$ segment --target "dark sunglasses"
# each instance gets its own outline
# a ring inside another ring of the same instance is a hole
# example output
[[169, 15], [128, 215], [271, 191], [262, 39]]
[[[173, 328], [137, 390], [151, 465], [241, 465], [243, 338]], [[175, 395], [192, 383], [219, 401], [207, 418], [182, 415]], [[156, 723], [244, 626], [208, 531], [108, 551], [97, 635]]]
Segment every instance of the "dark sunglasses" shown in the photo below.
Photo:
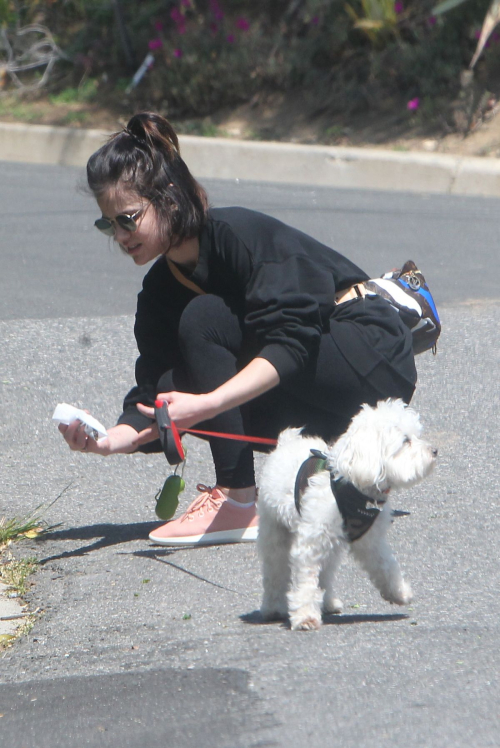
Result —
[[108, 236], [115, 236], [115, 229], [114, 222], [127, 232], [134, 232], [138, 229], [137, 220], [144, 211], [148, 208], [152, 201], [151, 199], [146, 205], [142, 207], [132, 214], [118, 214], [113, 220], [103, 217], [100, 218], [95, 221], [94, 226], [103, 233]]

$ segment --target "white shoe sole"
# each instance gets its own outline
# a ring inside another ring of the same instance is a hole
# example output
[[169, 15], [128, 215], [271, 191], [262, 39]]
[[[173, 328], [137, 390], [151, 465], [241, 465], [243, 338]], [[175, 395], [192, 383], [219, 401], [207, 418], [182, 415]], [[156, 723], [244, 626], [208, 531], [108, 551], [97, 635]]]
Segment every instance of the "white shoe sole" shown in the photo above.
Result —
[[226, 531], [214, 532], [196, 536], [191, 536], [167, 538], [155, 537], [154, 530], [148, 537], [153, 543], [164, 546], [203, 546], [216, 545], [230, 543], [253, 542], [257, 540], [258, 530], [258, 526], [248, 528]]

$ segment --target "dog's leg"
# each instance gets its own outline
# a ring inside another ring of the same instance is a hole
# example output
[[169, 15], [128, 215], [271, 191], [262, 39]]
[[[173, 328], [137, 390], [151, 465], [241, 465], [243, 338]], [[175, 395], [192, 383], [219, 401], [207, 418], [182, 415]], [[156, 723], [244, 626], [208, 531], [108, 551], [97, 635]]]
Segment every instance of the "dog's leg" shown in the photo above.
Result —
[[320, 573], [319, 581], [320, 587], [324, 590], [323, 605], [323, 612], [338, 614], [342, 613], [343, 607], [342, 601], [335, 596], [334, 587], [335, 576], [340, 564], [342, 556], [342, 548], [338, 541], [325, 561], [323, 567]]
[[287, 618], [288, 614], [287, 593], [290, 583], [291, 574], [289, 560], [289, 556], [291, 541], [291, 534], [286, 527], [276, 522], [274, 518], [263, 512], [259, 522], [259, 531], [257, 545], [262, 567], [264, 592], [260, 612], [265, 620], [278, 620]]
[[323, 599], [323, 593], [319, 584], [320, 571], [325, 559], [331, 551], [331, 543], [327, 532], [320, 533], [319, 529], [308, 522], [302, 520], [293, 539], [290, 556], [292, 569], [292, 587], [288, 595], [288, 602], [290, 621], [292, 630], [312, 630], [319, 629], [321, 625], [321, 606]]
[[395, 603], [399, 605], [408, 605], [412, 599], [411, 586], [404, 581], [399, 564], [392, 551], [386, 539], [386, 534], [391, 521], [390, 508], [386, 505], [381, 515], [377, 518], [372, 527], [367, 533], [351, 544], [350, 548], [353, 555], [362, 568], [367, 572], [371, 581], [380, 592], [381, 596], [390, 603]]

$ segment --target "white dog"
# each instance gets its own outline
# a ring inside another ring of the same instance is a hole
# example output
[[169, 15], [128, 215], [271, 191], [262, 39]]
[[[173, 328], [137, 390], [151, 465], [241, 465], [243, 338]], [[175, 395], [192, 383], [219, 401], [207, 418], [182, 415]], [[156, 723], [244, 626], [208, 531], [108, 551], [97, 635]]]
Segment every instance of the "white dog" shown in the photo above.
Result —
[[380, 401], [375, 408], [364, 404], [345, 433], [329, 447], [320, 437], [301, 436], [301, 429], [289, 428], [280, 435], [276, 449], [267, 459], [263, 470], [258, 499], [259, 521], [258, 549], [262, 564], [264, 593], [260, 613], [268, 620], [290, 617], [291, 629], [307, 630], [320, 628], [322, 608], [325, 613], [341, 613], [343, 604], [334, 595], [334, 579], [344, 547], [349, 549], [385, 600], [401, 605], [407, 605], [412, 599], [411, 588], [403, 579], [399, 565], [386, 539], [392, 513], [388, 499], [390, 490], [415, 485], [429, 474], [436, 460], [437, 450], [420, 438], [421, 428], [418, 414], [399, 400]]

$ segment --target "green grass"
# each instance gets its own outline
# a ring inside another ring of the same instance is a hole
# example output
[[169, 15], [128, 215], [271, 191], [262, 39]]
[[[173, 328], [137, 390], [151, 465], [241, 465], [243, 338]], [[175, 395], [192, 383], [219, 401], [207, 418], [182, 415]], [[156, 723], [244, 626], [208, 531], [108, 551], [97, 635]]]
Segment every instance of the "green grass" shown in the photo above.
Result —
[[71, 481], [53, 500], [46, 503], [41, 503], [30, 512], [20, 517], [8, 518], [4, 516], [0, 518], [0, 551], [2, 547], [26, 537], [30, 538], [34, 538], [45, 532], [55, 529], [59, 524], [56, 525], [46, 526], [42, 519], [44, 512], [54, 505], [73, 484]]
[[[28, 579], [36, 570], [38, 566], [38, 561], [35, 557], [23, 558], [25, 559], [4, 561], [0, 562], [0, 581], [13, 591], [20, 597], [27, 593], [29, 586]], [[17, 628], [13, 634], [2, 634], [0, 637], [0, 653], [6, 648], [14, 644], [16, 640], [25, 635], [32, 629], [38, 616], [38, 611], [23, 615], [23, 621]]]
[[95, 98], [97, 90], [97, 81], [94, 79], [89, 79], [77, 87], [68, 87], [61, 91], [60, 93], [49, 96], [50, 102], [55, 105], [64, 104], [71, 104], [81, 102], [90, 102]]
[[6, 585], [17, 592], [21, 596], [25, 595], [28, 590], [28, 585], [27, 581], [29, 576], [37, 569], [38, 563], [37, 559], [33, 557], [29, 557], [18, 561], [12, 560], [0, 565], [0, 580]]
[[60, 122], [64, 125], [78, 124], [82, 124], [88, 120], [90, 115], [88, 112], [82, 111], [76, 111], [72, 112], [67, 112]]
[[213, 123], [205, 121], [189, 121], [187, 122], [178, 124], [178, 131], [185, 135], [189, 135], [205, 137], [217, 137], [223, 135], [217, 125]]
[[20, 121], [29, 123], [35, 121], [37, 118], [37, 112], [29, 105], [18, 103], [14, 103], [12, 99], [0, 99], [0, 116], [9, 116]]
[[[10, 589], [16, 592], [19, 597], [23, 597], [27, 592], [29, 587], [28, 578], [37, 570], [38, 562], [35, 557], [23, 558], [19, 560], [14, 559], [8, 548], [15, 542], [28, 538], [35, 538], [59, 525], [46, 526], [42, 521], [42, 515], [49, 508], [72, 486], [70, 482], [59, 494], [55, 499], [48, 503], [39, 505], [31, 512], [21, 517], [8, 518], [0, 516], [0, 581]], [[13, 644], [16, 640], [30, 631], [34, 624], [37, 617], [37, 611], [23, 615], [24, 621], [17, 629], [14, 634], [1, 634], [0, 639], [0, 653], [4, 648]]]
[[0, 547], [12, 542], [16, 541], [23, 537], [34, 537], [44, 530], [40, 524], [40, 516], [30, 515], [21, 518], [14, 517], [10, 519], [3, 517], [0, 518]]

